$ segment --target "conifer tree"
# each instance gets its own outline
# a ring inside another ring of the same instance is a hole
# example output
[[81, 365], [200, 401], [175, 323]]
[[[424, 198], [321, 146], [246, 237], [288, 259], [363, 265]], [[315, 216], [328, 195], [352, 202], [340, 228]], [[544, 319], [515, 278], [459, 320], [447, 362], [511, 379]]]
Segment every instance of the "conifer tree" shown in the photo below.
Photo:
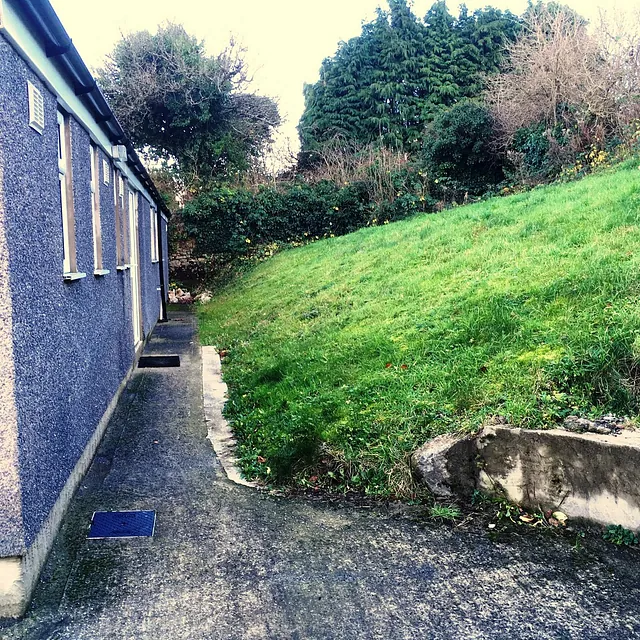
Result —
[[513, 14], [488, 8], [469, 14], [463, 5], [457, 21], [448, 11], [444, 0], [437, 0], [422, 21], [417, 18], [405, 0], [388, 0], [388, 11], [379, 10], [375, 20], [363, 26], [361, 35], [339, 46], [335, 55], [323, 62], [318, 83], [305, 86], [305, 109], [299, 125], [303, 156], [338, 136], [360, 144], [377, 143], [400, 150], [415, 152], [420, 148], [426, 125], [441, 111], [455, 104], [461, 99], [476, 96], [482, 91], [484, 74], [496, 73], [505, 43], [515, 38], [519, 22]]

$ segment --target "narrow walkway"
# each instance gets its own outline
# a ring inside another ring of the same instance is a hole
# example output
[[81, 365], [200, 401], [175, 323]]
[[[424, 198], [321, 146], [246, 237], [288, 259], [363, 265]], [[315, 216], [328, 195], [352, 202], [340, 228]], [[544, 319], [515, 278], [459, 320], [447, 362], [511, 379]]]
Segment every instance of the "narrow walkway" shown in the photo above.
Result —
[[[484, 535], [402, 518], [380, 510], [270, 497], [229, 482], [222, 474], [208, 440], [203, 415], [200, 359], [193, 315], [185, 313], [158, 327], [145, 353], [180, 353], [181, 368], [138, 370], [118, 406], [103, 443], [65, 521], [26, 619], [0, 627], [0, 638], [36, 640], [322, 639], [471, 638], [640, 638], [640, 554], [614, 549], [588, 554], [574, 552], [566, 541], [529, 536], [495, 544]], [[156, 509], [157, 521], [155, 538], [124, 541], [87, 541], [85, 537], [93, 510]]]

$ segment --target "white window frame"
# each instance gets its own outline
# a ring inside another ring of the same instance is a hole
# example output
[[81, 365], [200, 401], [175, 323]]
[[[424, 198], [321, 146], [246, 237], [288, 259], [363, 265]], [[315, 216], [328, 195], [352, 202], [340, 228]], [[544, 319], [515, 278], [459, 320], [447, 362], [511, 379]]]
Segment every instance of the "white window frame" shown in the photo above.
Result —
[[57, 116], [58, 148], [58, 172], [61, 200], [61, 207], [63, 234], [63, 269], [64, 273], [72, 273], [71, 263], [70, 236], [69, 229], [68, 208], [67, 187], [68, 153], [66, 135], [66, 126], [65, 117], [58, 109]]
[[94, 252], [94, 276], [103, 276], [109, 274], [109, 270], [103, 268], [102, 238], [101, 227], [100, 204], [100, 181], [99, 177], [100, 167], [100, 158], [97, 146], [91, 142], [90, 147], [91, 180], [90, 181], [92, 216], [93, 246]]
[[151, 246], [151, 260], [153, 264], [159, 262], [158, 232], [157, 219], [157, 211], [152, 207], [150, 207], [150, 224]]
[[85, 273], [79, 272], [77, 268], [73, 190], [73, 182], [71, 152], [71, 140], [70, 117], [58, 109], [57, 114], [58, 158], [58, 168], [63, 238], [63, 280], [72, 281], [87, 277]]

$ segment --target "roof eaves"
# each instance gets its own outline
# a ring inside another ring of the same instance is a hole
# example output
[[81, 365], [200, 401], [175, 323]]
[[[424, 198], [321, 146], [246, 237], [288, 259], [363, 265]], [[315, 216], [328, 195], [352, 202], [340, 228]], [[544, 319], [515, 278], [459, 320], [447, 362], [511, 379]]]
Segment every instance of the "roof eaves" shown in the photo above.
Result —
[[86, 106], [98, 124], [105, 132], [113, 145], [124, 145], [127, 149], [127, 162], [143, 185], [150, 193], [165, 216], [170, 217], [171, 213], [157, 189], [129, 139], [108, 104], [103, 94], [48, 0], [19, 0], [19, 10], [32, 27], [34, 36], [39, 40], [46, 54], [73, 88], [76, 95]]

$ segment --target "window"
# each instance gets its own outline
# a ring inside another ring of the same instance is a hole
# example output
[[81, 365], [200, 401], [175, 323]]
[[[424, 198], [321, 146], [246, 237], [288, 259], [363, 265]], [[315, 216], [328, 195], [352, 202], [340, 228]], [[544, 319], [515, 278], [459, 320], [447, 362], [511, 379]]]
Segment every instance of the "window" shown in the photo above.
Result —
[[31, 127], [40, 134], [43, 134], [45, 122], [44, 111], [44, 100], [41, 91], [28, 81], [27, 83], [28, 91], [29, 113], [29, 126]]
[[57, 117], [58, 147], [58, 166], [63, 236], [63, 275], [66, 280], [73, 280], [86, 276], [77, 271], [76, 256], [75, 231], [71, 156], [70, 152], [71, 146], [71, 138], [69, 117], [58, 110]]
[[120, 179], [122, 183], [121, 194], [121, 198], [123, 217], [123, 256], [125, 264], [128, 266], [130, 265], [130, 249], [129, 226], [129, 217], [130, 213], [127, 207], [127, 200], [131, 200], [130, 196], [131, 191], [126, 180], [121, 177]]
[[94, 275], [98, 276], [107, 275], [110, 271], [103, 269], [101, 229], [100, 206], [99, 175], [100, 161], [98, 149], [95, 145], [90, 145], [91, 179], [92, 215], [93, 240], [94, 252]]
[[151, 240], [151, 258], [152, 262], [159, 262], [158, 232], [157, 221], [157, 213], [152, 206], [150, 209], [150, 218]]
[[120, 186], [121, 182], [119, 173], [117, 169], [114, 169], [113, 182], [114, 199], [115, 219], [116, 241], [116, 265], [119, 270], [124, 267], [122, 244], [122, 209], [120, 195]]
[[127, 185], [125, 180], [117, 169], [114, 169], [114, 193], [115, 207], [116, 239], [116, 247], [117, 267], [119, 271], [128, 268], [129, 258], [128, 231], [127, 196]]

